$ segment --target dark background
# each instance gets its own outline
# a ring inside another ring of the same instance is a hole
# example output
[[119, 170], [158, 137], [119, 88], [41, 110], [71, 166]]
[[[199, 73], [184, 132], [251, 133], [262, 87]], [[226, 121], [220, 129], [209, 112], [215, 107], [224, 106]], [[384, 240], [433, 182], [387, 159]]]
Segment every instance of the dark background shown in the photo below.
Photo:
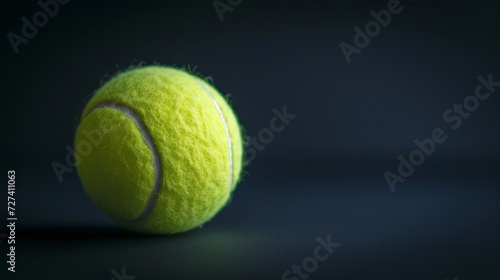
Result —
[[[500, 155], [500, 99], [495, 92], [456, 131], [443, 121], [443, 112], [475, 91], [478, 76], [492, 74], [494, 80], [500, 80], [500, 47], [498, 14], [500, 6], [496, 1], [400, 1], [404, 9], [348, 64], [339, 47], [340, 42], [353, 43], [355, 25], [362, 28], [372, 19], [369, 11], [386, 9], [388, 1], [244, 1], [220, 20], [211, 1], [72, 1], [65, 5], [15, 54], [6, 36], [10, 31], [20, 35], [23, 15], [30, 19], [40, 8], [34, 0], [1, 3], [1, 67], [2, 173], [14, 169], [17, 175], [17, 273], [1, 279], [112, 279], [111, 270], [124, 268], [138, 279], [229, 278], [281, 279], [284, 272], [313, 254], [317, 236], [342, 244], [308, 279], [495, 279], [499, 278], [500, 246], [498, 171]], [[64, 174], [64, 180], [59, 182], [51, 166], [54, 161], [64, 163], [83, 106], [104, 79], [121, 69], [140, 62], [193, 67], [213, 79], [222, 94], [231, 94], [232, 104], [249, 137], [268, 127], [275, 107], [297, 115], [249, 165], [230, 205], [201, 229], [169, 237], [136, 236], [120, 229], [95, 208], [83, 191], [76, 172]], [[400, 154], [406, 157], [416, 147], [413, 141], [430, 137], [433, 128], [443, 128], [449, 137], [413, 174], [392, 193], [382, 174], [387, 170], [396, 173]], [[2, 241], [1, 260], [6, 259], [6, 241]]]

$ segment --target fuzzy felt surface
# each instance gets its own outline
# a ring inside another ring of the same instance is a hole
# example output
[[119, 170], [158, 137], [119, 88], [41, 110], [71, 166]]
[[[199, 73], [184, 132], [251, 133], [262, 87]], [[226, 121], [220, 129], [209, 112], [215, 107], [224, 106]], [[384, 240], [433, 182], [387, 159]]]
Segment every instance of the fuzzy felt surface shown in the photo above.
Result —
[[88, 103], [82, 114], [82, 119], [77, 129], [75, 140], [75, 150], [81, 159], [77, 167], [80, 178], [87, 194], [101, 210], [122, 225], [136, 232], [160, 234], [183, 232], [199, 226], [212, 218], [227, 202], [240, 177], [243, 161], [243, 148], [241, 132], [237, 119], [227, 102], [213, 87], [200, 78], [177, 69], [159, 66], [149, 66], [123, 72], [102, 86]]

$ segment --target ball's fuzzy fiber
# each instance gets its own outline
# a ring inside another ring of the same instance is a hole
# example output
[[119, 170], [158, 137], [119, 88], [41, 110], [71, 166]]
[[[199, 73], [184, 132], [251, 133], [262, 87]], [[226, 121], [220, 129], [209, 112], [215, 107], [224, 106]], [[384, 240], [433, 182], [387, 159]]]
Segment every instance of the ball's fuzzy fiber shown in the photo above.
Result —
[[[202, 79], [179, 69], [160, 66], [150, 66], [137, 68], [120, 73], [100, 88], [85, 107], [75, 138], [75, 152], [80, 155], [81, 160], [77, 166], [78, 173], [86, 192], [97, 206], [118, 223], [135, 232], [158, 234], [168, 234], [182, 232], [198, 227], [213, 217], [228, 201], [240, 177], [242, 168], [243, 150], [241, 131], [236, 117], [227, 102], [214, 87]], [[84, 140], [93, 144], [90, 153], [88, 145], [80, 145]]]

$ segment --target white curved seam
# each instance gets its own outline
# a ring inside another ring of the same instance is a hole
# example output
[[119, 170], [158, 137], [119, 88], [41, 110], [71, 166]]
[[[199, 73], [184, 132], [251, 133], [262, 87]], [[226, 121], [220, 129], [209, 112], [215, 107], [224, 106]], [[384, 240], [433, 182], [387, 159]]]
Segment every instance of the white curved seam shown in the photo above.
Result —
[[119, 104], [115, 102], [108, 101], [104, 101], [96, 105], [87, 115], [97, 109], [106, 107], [111, 108], [118, 110], [126, 115], [134, 121], [138, 128], [141, 133], [142, 137], [149, 147], [152, 153], [153, 162], [155, 174], [155, 180], [152, 192], [144, 209], [142, 213], [138, 217], [131, 219], [125, 219], [124, 221], [134, 222], [138, 222], [144, 220], [151, 212], [154, 207], [157, 198], [160, 191], [161, 179], [162, 181], [161, 163], [159, 154], [150, 135], [146, 126], [135, 112], [127, 106]]
[[220, 116], [222, 122], [224, 126], [228, 144], [229, 153], [229, 157], [230, 177], [230, 188], [228, 189], [232, 190], [233, 188], [233, 167], [232, 148], [232, 144], [227, 123], [225, 118], [220, 107], [206, 87], [201, 83], [199, 83], [200, 85], [208, 95], [212, 101], [218, 112]]

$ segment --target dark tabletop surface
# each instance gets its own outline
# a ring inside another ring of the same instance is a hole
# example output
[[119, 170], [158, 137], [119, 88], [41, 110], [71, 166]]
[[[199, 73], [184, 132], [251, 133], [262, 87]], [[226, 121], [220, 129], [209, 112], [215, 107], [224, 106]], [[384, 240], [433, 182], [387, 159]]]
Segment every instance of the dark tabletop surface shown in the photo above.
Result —
[[[423, 167], [424, 171], [437, 170], [441, 172], [432, 176], [419, 174], [392, 192], [381, 175], [376, 177], [377, 166], [369, 173], [366, 165], [362, 170], [332, 166], [329, 177], [320, 166], [300, 168], [303, 175], [290, 176], [286, 174], [300, 174], [297, 166], [284, 169], [270, 169], [275, 175], [262, 180], [253, 174], [248, 174], [235, 193], [232, 202], [202, 228], [187, 233], [170, 236], [145, 236], [133, 234], [121, 229], [99, 212], [85, 195], [79, 182], [68, 182], [63, 186], [38, 183], [29, 190], [18, 188], [19, 213], [17, 275], [23, 279], [111, 279], [123, 273], [141, 279], [295, 279], [296, 275], [283, 276], [286, 271], [314, 256], [316, 247], [324, 242], [336, 244], [325, 261], [318, 261], [312, 272], [304, 274], [312, 279], [440, 279], [495, 279], [500, 253], [498, 218], [500, 213], [498, 182], [492, 163], [481, 167], [439, 163]], [[28, 179], [18, 183], [30, 184]], [[46, 191], [57, 187], [57, 192]]]

